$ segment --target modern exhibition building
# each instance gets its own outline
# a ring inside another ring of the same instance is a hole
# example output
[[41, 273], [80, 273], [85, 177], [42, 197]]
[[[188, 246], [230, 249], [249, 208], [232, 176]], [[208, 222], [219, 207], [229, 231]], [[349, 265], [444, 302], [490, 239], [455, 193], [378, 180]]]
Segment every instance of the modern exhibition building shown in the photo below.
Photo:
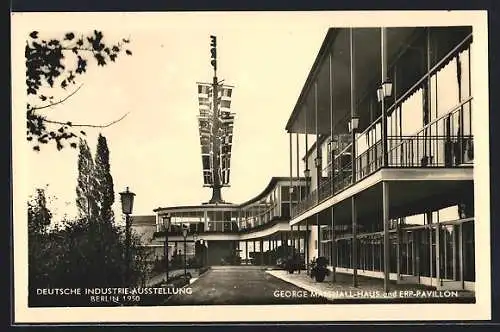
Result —
[[[202, 244], [204, 265], [242, 263], [274, 265], [294, 251], [302, 254], [306, 263], [319, 256], [327, 257], [334, 281], [336, 273], [352, 274], [355, 287], [359, 276], [382, 278], [387, 290], [391, 279], [399, 283], [425, 284], [441, 289], [475, 290], [474, 227], [474, 137], [472, 127], [473, 99], [471, 79], [471, 56], [480, 51], [474, 49], [472, 28], [467, 26], [447, 27], [361, 28], [333, 28], [329, 29], [285, 128], [290, 140], [289, 162], [290, 177], [273, 177], [261, 194], [242, 204], [230, 204], [223, 202], [218, 191], [214, 201], [196, 206], [161, 207], [154, 210], [155, 216], [147, 217], [159, 255], [164, 255], [164, 244], [167, 239], [169, 256], [186, 240], [194, 249], [193, 242]], [[210, 176], [215, 168], [211, 161], [203, 161], [207, 184], [214, 186]], [[298, 155], [300, 146], [307, 151], [305, 155]], [[200, 140], [203, 125], [200, 119]], [[190, 249], [193, 256], [198, 251]]]

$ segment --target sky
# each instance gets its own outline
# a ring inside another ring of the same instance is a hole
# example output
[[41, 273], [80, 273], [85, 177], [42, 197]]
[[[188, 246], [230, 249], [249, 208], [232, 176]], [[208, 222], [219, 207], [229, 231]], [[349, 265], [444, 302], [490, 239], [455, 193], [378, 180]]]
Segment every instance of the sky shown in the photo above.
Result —
[[[51, 119], [90, 124], [106, 124], [127, 114], [123, 120], [105, 129], [86, 129], [89, 146], [94, 154], [99, 131], [107, 138], [110, 152], [110, 162], [116, 196], [115, 210], [119, 212], [119, 193], [127, 186], [136, 194], [133, 214], [153, 214], [153, 208], [177, 205], [196, 205], [211, 199], [211, 189], [202, 187], [203, 181], [197, 118], [198, 112], [196, 81], [210, 82], [213, 75], [209, 51], [210, 35], [217, 35], [218, 78], [225, 80], [225, 84], [234, 85], [231, 108], [235, 114], [230, 187], [222, 190], [222, 198], [229, 202], [240, 203], [252, 198], [262, 191], [273, 176], [289, 176], [288, 135], [284, 129], [330, 24], [328, 16], [301, 14], [290, 15], [186, 14], [117, 15], [112, 16], [62, 13], [57, 15], [57, 20], [47, 20], [40, 14], [34, 18], [28, 14], [19, 14], [18, 22], [24, 21], [16, 34], [21, 41], [31, 30], [37, 30], [42, 38], [58, 37], [71, 30], [77, 35], [98, 29], [103, 32], [105, 41], [114, 42], [124, 37], [131, 40], [129, 47], [133, 55], [119, 57], [116, 62], [104, 67], [91, 66], [78, 82], [83, 84], [80, 90], [65, 102], [44, 112]], [[54, 145], [43, 146], [40, 153], [30, 151], [30, 145], [23, 146], [26, 165], [25, 188], [28, 194], [33, 193], [35, 188], [47, 186], [47, 194], [56, 198], [51, 204], [56, 215], [75, 215], [75, 208], [78, 150], [68, 148], [58, 152]]]

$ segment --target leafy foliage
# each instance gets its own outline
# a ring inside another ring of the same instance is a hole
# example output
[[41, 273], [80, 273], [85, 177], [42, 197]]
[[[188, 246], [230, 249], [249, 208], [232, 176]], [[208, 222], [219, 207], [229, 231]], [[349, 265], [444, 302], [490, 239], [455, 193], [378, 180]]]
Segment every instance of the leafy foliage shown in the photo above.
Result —
[[[69, 139], [71, 147], [77, 148], [77, 144], [70, 140], [86, 133], [81, 130], [77, 135], [73, 130], [75, 126], [71, 121], [61, 122], [50, 120], [35, 111], [47, 108], [61, 103], [71, 96], [74, 92], [63, 99], [56, 101], [53, 94], [44, 93], [44, 87], [48, 87], [50, 92], [55, 87], [65, 90], [70, 86], [76, 84], [77, 78], [87, 72], [89, 61], [95, 61], [98, 66], [104, 66], [115, 61], [123, 50], [124, 45], [130, 43], [128, 39], [123, 38], [120, 42], [108, 44], [104, 42], [104, 34], [100, 31], [94, 30], [92, 34], [78, 36], [73, 32], [68, 32], [58, 39], [41, 39], [38, 31], [31, 32], [27, 40], [25, 49], [27, 94], [35, 97], [41, 101], [42, 105], [27, 104], [27, 138], [33, 145], [33, 150], [40, 151], [40, 144], [45, 144], [55, 140], [58, 151], [64, 147], [63, 142]], [[125, 52], [128, 56], [133, 54], [127, 48]], [[49, 126], [58, 125], [59, 128], [52, 130]]]
[[[131, 231], [130, 250], [130, 262], [127, 263], [126, 251], [127, 243], [126, 229], [115, 223], [111, 207], [114, 202], [113, 180], [110, 172], [109, 153], [105, 136], [99, 135], [96, 152], [94, 160], [87, 142], [80, 138], [79, 146], [77, 195], [76, 200], [79, 216], [76, 220], [62, 220], [56, 228], [48, 229], [53, 217], [47, 206], [45, 190], [38, 190], [28, 203], [29, 261], [30, 303], [40, 302], [40, 297], [35, 297], [34, 291], [38, 288], [57, 288], [62, 287], [81, 288], [129, 286], [144, 284], [151, 269], [151, 250], [141, 246], [140, 237]], [[128, 280], [125, 279], [128, 264], [129, 268]]]
[[131, 262], [131, 277], [130, 284], [125, 281], [125, 269], [126, 263], [124, 253], [125, 249], [124, 230], [116, 225], [108, 223], [104, 224], [89, 222], [85, 218], [72, 221], [65, 221], [63, 227], [41, 234], [30, 233], [29, 244], [29, 271], [30, 289], [54, 287], [64, 287], [79, 288], [130, 286], [137, 285], [144, 281], [147, 271], [147, 249], [140, 247], [136, 236], [133, 237], [131, 247], [133, 254]]
[[52, 214], [47, 207], [47, 201], [46, 194], [44, 189], [37, 189], [35, 195], [31, 197], [28, 201], [28, 228], [30, 234], [44, 234], [51, 222]]

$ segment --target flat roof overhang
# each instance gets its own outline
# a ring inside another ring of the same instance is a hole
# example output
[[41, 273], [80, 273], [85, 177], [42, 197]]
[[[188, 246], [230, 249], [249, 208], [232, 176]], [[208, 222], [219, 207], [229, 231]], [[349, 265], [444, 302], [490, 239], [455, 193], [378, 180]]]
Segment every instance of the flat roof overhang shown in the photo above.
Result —
[[[333, 131], [338, 134], [348, 133], [347, 121], [350, 116], [351, 80], [350, 51], [350, 28], [330, 28], [325, 38], [286, 126], [287, 133], [316, 133], [316, 124], [319, 134], [330, 135], [330, 73], [332, 82], [332, 93], [331, 97], [333, 116]], [[357, 93], [355, 100], [359, 101], [367, 91], [370, 85], [374, 85], [381, 79], [381, 28], [353, 28], [354, 52], [354, 86]], [[387, 49], [389, 61], [395, 58], [404, 43], [416, 31], [415, 27], [387, 28]], [[315, 104], [315, 82], [317, 87], [317, 94], [318, 118], [316, 123]], [[331, 72], [329, 57], [331, 53]], [[362, 121], [367, 119], [367, 116], [361, 118]]]
[[[264, 228], [246, 232], [237, 233], [209, 232], [198, 233], [196, 237], [200, 240], [213, 241], [236, 241], [257, 240], [271, 238], [278, 239], [282, 233], [288, 233], [292, 232], [290, 225], [288, 220], [279, 220]], [[183, 242], [184, 238], [180, 235], [169, 235], [167, 240], [172, 241]], [[160, 242], [164, 242], [165, 238], [163, 234], [158, 233], [153, 240]], [[193, 242], [193, 237], [188, 235], [187, 242]], [[301, 234], [305, 234], [305, 230], [300, 230]], [[297, 234], [297, 230], [293, 230], [294, 234]]]
[[[336, 134], [348, 134], [348, 124], [351, 114], [351, 73], [350, 28], [330, 28], [321, 46], [285, 128], [288, 133], [314, 134], [329, 135], [332, 131]], [[376, 89], [381, 82], [381, 27], [364, 27], [362, 28], [352, 28], [354, 56], [353, 89], [355, 91], [354, 100], [356, 112], [360, 117], [359, 129], [366, 128], [370, 123], [370, 105], [365, 103], [365, 97], [369, 95], [376, 104]], [[398, 67], [405, 67], [397, 71], [395, 94], [399, 97], [422, 77], [426, 71], [425, 60], [426, 56], [425, 27], [387, 27], [386, 32], [386, 53], [388, 69], [391, 73], [394, 69], [394, 64], [399, 60]], [[465, 38], [472, 30], [471, 26], [429, 27], [432, 43], [440, 45], [432, 50], [431, 67]], [[377, 104], [372, 108], [374, 113], [379, 112]], [[330, 103], [333, 117], [330, 116]], [[441, 63], [440, 68], [447, 63]], [[317, 95], [317, 104], [314, 102]]]
[[428, 168], [410, 169], [382, 169], [300, 215], [290, 221], [290, 226], [305, 225], [315, 225], [317, 214], [321, 225], [329, 225], [331, 221], [331, 209], [333, 205], [335, 224], [348, 224], [352, 223], [351, 212], [352, 197], [355, 196], [356, 208], [358, 220], [374, 219], [382, 220], [383, 202], [382, 182], [387, 182], [389, 190], [389, 219], [421, 213], [430, 208], [439, 209], [458, 201], [467, 195], [474, 196], [473, 167], [465, 167], [463, 168], [453, 168], [432, 169]]
[[[239, 204], [207, 204], [187, 206], [158, 207], [152, 210], [159, 215], [162, 215], [173, 212], [188, 212], [219, 211], [237, 211], [250, 205], [258, 202], [269, 194], [281, 183], [288, 185], [290, 182], [290, 177], [272, 177], [268, 184], [261, 193], [247, 201]], [[294, 185], [299, 184], [305, 184], [305, 178], [301, 177], [292, 177], [291, 180]]]

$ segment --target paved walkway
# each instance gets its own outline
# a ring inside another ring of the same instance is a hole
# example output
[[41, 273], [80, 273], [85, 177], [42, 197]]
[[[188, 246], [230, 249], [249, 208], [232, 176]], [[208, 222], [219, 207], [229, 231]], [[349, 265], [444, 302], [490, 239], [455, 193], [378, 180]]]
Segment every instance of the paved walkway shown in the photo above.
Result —
[[[146, 287], [151, 287], [165, 281], [166, 277], [166, 273], [164, 272], [163, 272], [150, 277], [146, 282]], [[183, 275], [184, 273], [184, 269], [177, 269], [169, 271], [169, 279], [172, 278]], [[186, 271], [191, 274], [192, 278], [190, 282], [191, 283], [195, 281], [198, 278], [199, 274], [198, 269], [187, 269]]]
[[253, 266], [213, 266], [211, 269], [199, 277], [198, 280], [190, 285], [190, 294], [174, 295], [167, 300], [166, 305], [255, 305], [278, 304], [302, 304], [329, 303], [326, 299], [318, 296], [310, 298], [309, 293], [299, 287], [283, 281], [267, 273], [265, 267]]
[[391, 281], [389, 294], [385, 294], [382, 279], [358, 276], [358, 287], [353, 287], [352, 282], [353, 278], [350, 274], [336, 273], [336, 282], [332, 283], [331, 273], [329, 279], [322, 282], [317, 282], [308, 276], [304, 270], [299, 274], [290, 274], [286, 271], [282, 270], [268, 270], [267, 273], [273, 276], [317, 295], [322, 296], [335, 303], [378, 303], [382, 302], [399, 303], [453, 303], [460, 302], [473, 303], [475, 299], [474, 293], [466, 291], [437, 291], [432, 287], [423, 285], [407, 284], [397, 284]]

